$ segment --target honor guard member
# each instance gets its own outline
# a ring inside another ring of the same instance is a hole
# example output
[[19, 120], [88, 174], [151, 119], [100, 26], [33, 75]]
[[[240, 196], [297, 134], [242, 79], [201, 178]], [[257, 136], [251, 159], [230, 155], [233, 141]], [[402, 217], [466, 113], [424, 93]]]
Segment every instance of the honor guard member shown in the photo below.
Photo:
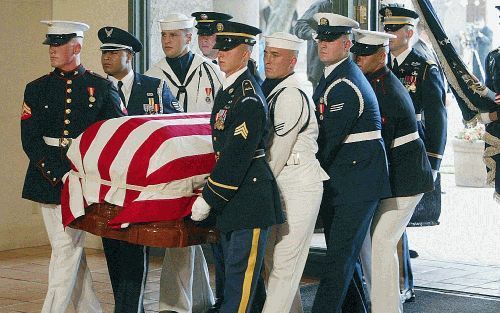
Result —
[[399, 262], [397, 256], [397, 244], [403, 233], [417, 205], [424, 193], [433, 190], [433, 177], [424, 144], [418, 133], [415, 113], [411, 99], [405, 88], [396, 76], [386, 67], [387, 61], [389, 39], [396, 37], [390, 34], [363, 30], [355, 30], [355, 43], [350, 50], [355, 56], [356, 62], [371, 84], [377, 97], [382, 120], [382, 136], [384, 140], [388, 160], [392, 197], [381, 200], [372, 222], [372, 251], [371, 255], [372, 267], [371, 289], [370, 296], [372, 313], [403, 312], [403, 307], [400, 300], [399, 279]]
[[[411, 42], [418, 19], [418, 14], [411, 10], [400, 7], [385, 7], [378, 12], [383, 16], [384, 31], [397, 36], [389, 41], [390, 55], [388, 64], [392, 71], [405, 87], [410, 95], [415, 110], [419, 135], [423, 139], [431, 166], [435, 183], [434, 192], [426, 193], [420, 203], [427, 205], [423, 210], [433, 211], [440, 210], [440, 203], [433, 203], [425, 198], [441, 199], [440, 183], [437, 179], [440, 165], [445, 148], [447, 132], [447, 114], [445, 106], [445, 92], [443, 79], [437, 64], [427, 58], [411, 47]], [[402, 267], [401, 287], [403, 300], [413, 301], [414, 297], [413, 279], [407, 237], [405, 232], [400, 243], [400, 256]]]
[[278, 32], [265, 37], [264, 59], [266, 78], [262, 87], [270, 111], [271, 129], [267, 158], [280, 190], [283, 208], [287, 218], [285, 223], [271, 227], [268, 237], [265, 259], [265, 270], [268, 277], [267, 287], [268, 293], [262, 313], [286, 312], [303, 313], [299, 289], [299, 285], [309, 251], [310, 244], [323, 193], [323, 181], [329, 178], [316, 159], [318, 130], [318, 125], [314, 111], [314, 103], [311, 98], [303, 89], [306, 82], [301, 80], [294, 71], [300, 47], [303, 41], [295, 36], [284, 32]]
[[52, 250], [49, 271], [48, 290], [42, 309], [42, 313], [56, 313], [65, 312], [71, 302], [76, 312], [103, 312], [93, 289], [91, 275], [87, 265], [84, 250], [85, 232], [70, 228], [64, 229], [61, 220], [60, 196], [63, 184], [62, 178], [70, 169], [70, 163], [66, 156], [67, 150], [72, 141], [94, 122], [123, 115], [120, 98], [112, 83], [104, 78], [85, 69], [80, 62], [84, 33], [90, 27], [86, 24], [72, 21], [41, 21], [49, 26], [44, 44], [49, 45], [49, 57], [53, 71], [31, 82], [26, 86], [21, 119], [21, 137], [23, 148], [29, 159], [22, 197], [39, 203]]
[[[190, 51], [189, 45], [191, 41], [195, 18], [176, 13], [166, 15], [165, 19], [159, 21], [162, 32], [162, 47], [166, 57], [151, 67], [145, 74], [157, 78], [164, 79], [179, 102], [179, 109], [184, 112], [210, 112], [213, 106], [215, 94], [220, 88], [222, 74], [216, 65], [205, 58]], [[202, 313], [213, 305], [214, 300], [209, 281], [209, 276], [207, 264], [200, 245], [181, 248], [166, 248], [160, 282], [160, 288], [159, 311], [171, 311], [181, 313]]]
[[372, 88], [358, 67], [349, 57], [349, 50], [351, 46], [350, 35], [352, 28], [358, 28], [360, 24], [349, 18], [331, 13], [318, 13], [314, 16], [318, 24], [318, 50], [321, 61], [325, 64], [325, 72], [312, 97], [318, 107], [316, 111], [319, 122], [318, 155], [319, 162], [331, 178], [325, 182], [320, 214], [323, 220], [327, 237], [327, 262], [312, 309], [313, 313], [341, 312], [360, 251], [372, 218], [380, 199], [391, 196], [384, 145], [381, 135], [381, 120], [377, 100]]
[[215, 95], [221, 84], [220, 78], [221, 74], [217, 67], [211, 62], [205, 58], [192, 52], [189, 47], [192, 37], [195, 19], [178, 13], [167, 14], [166, 18], [159, 21], [162, 32], [162, 47], [166, 57], [152, 66], [145, 74], [149, 76], [165, 79], [173, 93], [176, 97], [183, 112], [201, 112], [210, 111], [213, 106], [213, 102]]
[[216, 164], [211, 173], [200, 197], [194, 202], [192, 210], [192, 219], [197, 221], [205, 219], [212, 208], [216, 216], [216, 227], [221, 231], [220, 242], [223, 250], [225, 274], [224, 287], [224, 298], [219, 313], [250, 312], [263, 260], [269, 227], [283, 222], [283, 218], [277, 184], [266, 160], [264, 149], [266, 145], [268, 129], [267, 104], [260, 88], [246, 66], [256, 40], [255, 36], [262, 32], [257, 28], [239, 23], [225, 21], [216, 23], [217, 37], [215, 48], [219, 50], [218, 58], [221, 69], [226, 75], [222, 90], [218, 92], [212, 112], [211, 122]]
[[[233, 18], [231, 15], [217, 12], [207, 12], [194, 12], [191, 16], [195, 17], [197, 23], [195, 27], [198, 29], [198, 44], [203, 56], [211, 60], [215, 64], [217, 64], [217, 56], [218, 50], [213, 48], [216, 40], [215, 29], [213, 24], [219, 21], [227, 21]], [[250, 59], [247, 66], [249, 70], [253, 75], [259, 85], [261, 85], [263, 81], [260, 76], [257, 70], [256, 60]]]
[[[136, 115], [170, 113], [177, 112], [173, 106], [177, 101], [164, 81], [137, 73], [132, 68], [132, 60], [135, 53], [139, 53], [142, 49], [142, 43], [130, 33], [117, 27], [108, 26], [101, 28], [98, 32], [98, 37], [102, 44], [100, 48], [102, 52], [101, 61], [104, 72], [117, 88], [120, 96], [127, 109], [129, 115]], [[148, 267], [149, 248], [141, 245], [132, 244], [125, 241], [106, 238], [102, 237], [102, 240], [115, 301], [114, 313], [131, 313], [144, 312], [143, 299]]]

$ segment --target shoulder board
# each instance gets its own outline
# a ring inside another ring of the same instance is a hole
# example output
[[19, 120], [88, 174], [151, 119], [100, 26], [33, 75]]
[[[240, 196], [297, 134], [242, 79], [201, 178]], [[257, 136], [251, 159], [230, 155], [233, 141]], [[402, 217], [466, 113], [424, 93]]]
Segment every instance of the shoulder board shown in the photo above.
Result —
[[245, 96], [251, 94], [255, 94], [256, 92], [254, 87], [251, 81], [249, 80], [245, 80], [242, 82], [243, 96]]
[[103, 76], [90, 70], [87, 70], [86, 73], [87, 73], [101, 79], [108, 80]]
[[426, 63], [431, 66], [433, 65], [437, 65], [437, 63], [432, 60], [426, 60]]

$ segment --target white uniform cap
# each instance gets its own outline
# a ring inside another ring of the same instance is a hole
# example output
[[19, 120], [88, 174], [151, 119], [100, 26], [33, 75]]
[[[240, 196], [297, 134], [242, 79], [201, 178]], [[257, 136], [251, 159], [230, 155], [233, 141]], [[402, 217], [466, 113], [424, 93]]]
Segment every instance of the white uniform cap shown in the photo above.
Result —
[[179, 13], [170, 13], [172, 14], [167, 14], [167, 16], [163, 19], [159, 20], [160, 26], [160, 27], [162, 31], [169, 30], [188, 29], [194, 27], [195, 23], [195, 18], [193, 17], [187, 17], [186, 15]]
[[265, 37], [266, 47], [271, 47], [285, 49], [298, 51], [301, 45], [304, 41], [300, 39], [296, 36], [288, 33], [282, 32], [276, 32], [271, 35]]
[[318, 25], [323, 26], [338, 27], [355, 28], [359, 28], [359, 23], [352, 19], [338, 14], [330, 13], [317, 13], [314, 15], [314, 19], [318, 22]]
[[88, 25], [84, 23], [71, 21], [53, 20], [40, 21], [41, 23], [48, 25], [47, 35], [55, 35], [76, 34], [77, 37], [84, 37], [83, 33], [89, 29]]
[[354, 32], [354, 38], [355, 42], [361, 44], [378, 46], [380, 45], [387, 46], [389, 43], [389, 39], [398, 37], [394, 35], [387, 33], [357, 29], [352, 32]]

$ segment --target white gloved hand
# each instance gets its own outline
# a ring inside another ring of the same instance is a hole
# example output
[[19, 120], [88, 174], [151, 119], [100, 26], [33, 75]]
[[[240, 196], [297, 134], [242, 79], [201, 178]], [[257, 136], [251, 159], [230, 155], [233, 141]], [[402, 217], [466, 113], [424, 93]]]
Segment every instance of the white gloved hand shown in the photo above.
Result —
[[202, 196], [198, 196], [198, 197], [194, 202], [192, 206], [191, 220], [196, 221], [201, 221], [205, 219], [209, 216], [210, 211], [210, 207], [208, 203], [204, 200]]
[[437, 178], [438, 171], [433, 169], [431, 169], [432, 173], [433, 181], [435, 182]]

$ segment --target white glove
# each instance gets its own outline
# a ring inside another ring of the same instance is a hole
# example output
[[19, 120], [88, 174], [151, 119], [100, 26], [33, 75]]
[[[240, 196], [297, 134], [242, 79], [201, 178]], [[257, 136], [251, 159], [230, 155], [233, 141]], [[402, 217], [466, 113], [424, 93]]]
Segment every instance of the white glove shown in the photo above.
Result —
[[192, 206], [191, 220], [196, 221], [201, 221], [205, 219], [209, 216], [210, 208], [210, 207], [206, 201], [204, 200], [202, 196], [198, 196], [198, 197], [194, 202]]
[[437, 178], [438, 171], [433, 169], [431, 169], [432, 173], [433, 181], [435, 182]]

